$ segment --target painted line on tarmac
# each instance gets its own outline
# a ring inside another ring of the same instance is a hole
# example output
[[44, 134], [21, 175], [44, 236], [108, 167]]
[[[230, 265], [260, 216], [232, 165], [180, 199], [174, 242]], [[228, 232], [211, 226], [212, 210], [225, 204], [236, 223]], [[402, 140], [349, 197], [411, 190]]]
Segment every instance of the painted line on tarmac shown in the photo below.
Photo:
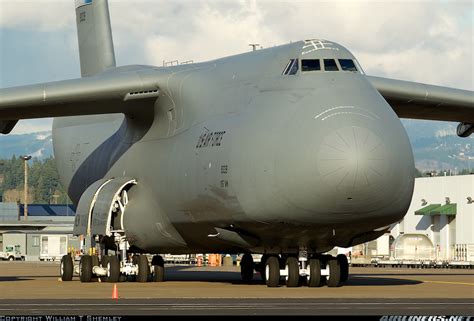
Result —
[[456, 282], [440, 281], [423, 281], [421, 282], [428, 283], [435, 283], [444, 284], [461, 285], [467, 285], [474, 286], [474, 283], [470, 283]]
[[[211, 305], [207, 306], [176, 306], [172, 305], [170, 306], [143, 306], [135, 307], [134, 310], [162, 311], [171, 310], [193, 311], [200, 310], [204, 311], [215, 310], [280, 310], [284, 311], [297, 310], [312, 310], [315, 308], [318, 310], [323, 310], [334, 311], [334, 306], [296, 306], [292, 307], [275, 305], [259, 306], [215, 306]], [[78, 311], [80, 312], [85, 310], [79, 307], [72, 307], [49, 309], [46, 307], [28, 308], [24, 308], [19, 309], [15, 308], [10, 308], [0, 309], [0, 312], [11, 311], [20, 311], [25, 312], [29, 311], [38, 313], [44, 311], [55, 311], [57, 312], [62, 311], [67, 312]], [[379, 306], [360, 306], [356, 307], [352, 306], [340, 306], [336, 307], [340, 310], [345, 310], [372, 309], [377, 310], [383, 308]], [[439, 308], [439, 306], [426, 306], [414, 305], [412, 306], [404, 306], [404, 310], [419, 310], [428, 308], [429, 309]], [[103, 306], [101, 307], [94, 307], [94, 312], [110, 311], [110, 307]], [[115, 308], [119, 309], [122, 308], [126, 308], [124, 306], [116, 305]], [[472, 305], [468, 305], [464, 308], [472, 308]]]
[[0, 304], [0, 306], [14, 307], [16, 306], [24, 308], [30, 306], [174, 306], [187, 307], [210, 306], [230, 307], [243, 306], [249, 306], [262, 307], [275, 304], [289, 306], [295, 306], [319, 304], [330, 305], [440, 305], [444, 304], [455, 305], [473, 305], [473, 302], [326, 302], [288, 303], [276, 302], [254, 303], [233, 303], [232, 305], [215, 303], [210, 304], [202, 303], [192, 304], [194, 303], [124, 303], [118, 302], [116, 303], [56, 303], [28, 303], [14, 304], [10, 303], [6, 304]]
[[[216, 310], [225, 311], [265, 311], [262, 313], [267, 313], [266, 311], [317, 311], [324, 313], [331, 311], [336, 307], [342, 311], [383, 311], [387, 309], [401, 309], [404, 311], [418, 312], [432, 310], [444, 305], [447, 302], [334, 302], [309, 302], [305, 303], [301, 302], [285, 303], [279, 302], [251, 303], [249, 302], [233, 304], [216, 302], [210, 303], [122, 303], [119, 301], [114, 303], [61, 303], [57, 304], [47, 303], [26, 303], [18, 304], [4, 303], [0, 304], [0, 313], [16, 313], [20, 311], [23, 313], [44, 314], [51, 313], [84, 313], [85, 309], [99, 313], [110, 312], [112, 308], [116, 313], [128, 312], [132, 310], [136, 312], [140, 311], [147, 313], [173, 311], [180, 311], [184, 312], [195, 311], [207, 312]], [[471, 311], [474, 302], [450, 302], [451, 309], [455, 309], [458, 311], [462, 309]]]

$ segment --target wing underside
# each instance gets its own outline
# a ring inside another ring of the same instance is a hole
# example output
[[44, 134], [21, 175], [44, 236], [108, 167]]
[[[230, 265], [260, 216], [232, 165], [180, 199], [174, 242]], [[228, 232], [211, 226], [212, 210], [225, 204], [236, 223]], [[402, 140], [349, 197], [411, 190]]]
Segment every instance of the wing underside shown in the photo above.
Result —
[[153, 77], [147, 77], [136, 72], [124, 72], [122, 73], [111, 73], [97, 76], [26, 86], [0, 89], [0, 133], [7, 134], [12, 130], [19, 119], [88, 115], [116, 113], [132, 113], [143, 106], [146, 101], [153, 103], [159, 95], [159, 88], [156, 81]]

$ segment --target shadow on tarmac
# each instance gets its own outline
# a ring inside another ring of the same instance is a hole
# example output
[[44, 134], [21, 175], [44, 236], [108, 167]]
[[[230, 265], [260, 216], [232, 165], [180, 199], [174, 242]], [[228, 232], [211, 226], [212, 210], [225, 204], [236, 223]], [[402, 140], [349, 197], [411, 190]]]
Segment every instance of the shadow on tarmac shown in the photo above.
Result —
[[[263, 285], [264, 283], [259, 273], [255, 273], [253, 280], [249, 282], [245, 282], [241, 280], [240, 272], [214, 271], [198, 271], [194, 270], [190, 271], [185, 267], [171, 267], [166, 269], [165, 276], [165, 281], [186, 281], [209, 282], [226, 283], [238, 285]], [[401, 279], [394, 277], [390, 277], [394, 275], [384, 275], [388, 277], [381, 278], [379, 277], [366, 277], [363, 275], [350, 275], [344, 286], [389, 286], [414, 285], [423, 283], [422, 281], [414, 280]]]
[[36, 276], [33, 278], [21, 276], [19, 277], [13, 276], [9, 276], [7, 277], [0, 277], [0, 282], [4, 282], [19, 281], [29, 281], [33, 280], [38, 277]]

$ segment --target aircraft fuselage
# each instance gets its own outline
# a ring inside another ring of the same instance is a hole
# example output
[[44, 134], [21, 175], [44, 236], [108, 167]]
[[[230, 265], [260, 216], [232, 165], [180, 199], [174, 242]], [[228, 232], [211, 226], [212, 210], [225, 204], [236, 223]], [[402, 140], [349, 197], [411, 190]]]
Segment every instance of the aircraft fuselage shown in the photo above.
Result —
[[145, 251], [159, 253], [183, 253], [240, 250], [240, 244], [213, 237], [218, 229], [233, 231], [248, 237], [249, 246], [257, 252], [291, 253], [304, 246], [314, 253], [321, 253], [335, 246], [349, 246], [373, 239], [382, 233], [385, 227], [401, 219], [409, 208], [414, 184], [414, 160], [408, 137], [397, 115], [361, 71], [318, 71], [285, 73], [292, 59], [335, 59], [355, 59], [347, 49], [334, 43], [325, 43], [333, 49], [320, 50], [306, 41], [202, 63], [163, 68], [140, 66], [126, 68], [146, 78], [155, 77], [163, 86], [153, 108], [138, 106], [136, 114], [87, 116], [55, 118], [53, 129], [54, 147], [61, 179], [76, 205], [87, 186], [102, 178], [134, 177], [138, 184], [130, 190], [128, 204], [123, 219], [123, 227], [131, 244]]

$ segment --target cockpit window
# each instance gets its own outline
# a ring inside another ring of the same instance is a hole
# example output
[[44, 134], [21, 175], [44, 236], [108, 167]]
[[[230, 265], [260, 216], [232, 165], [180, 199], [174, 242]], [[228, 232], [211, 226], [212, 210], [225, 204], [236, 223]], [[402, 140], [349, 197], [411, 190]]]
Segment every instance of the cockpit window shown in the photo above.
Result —
[[339, 59], [340, 67], [341, 65], [342, 70], [347, 71], [352, 71], [357, 72], [357, 69], [353, 61], [354, 60], [348, 59]]
[[313, 71], [320, 71], [321, 69], [320, 60], [318, 59], [304, 59], [301, 61], [302, 71], [302, 72]]
[[297, 59], [290, 59], [290, 60], [285, 68], [284, 72], [282, 73], [285, 75], [294, 75], [297, 73], [299, 66], [299, 60]]
[[291, 75], [295, 75], [297, 72], [299, 67], [298, 65], [298, 61], [299, 63], [298, 59], [294, 59], [294, 61], [289, 70], [288, 74]]
[[294, 59], [290, 59], [290, 60], [285, 67], [285, 68], [282, 74], [285, 75], [287, 74], [290, 68], [294, 61]]
[[334, 59], [324, 59], [325, 72], [326, 71], [337, 71], [339, 70]]

